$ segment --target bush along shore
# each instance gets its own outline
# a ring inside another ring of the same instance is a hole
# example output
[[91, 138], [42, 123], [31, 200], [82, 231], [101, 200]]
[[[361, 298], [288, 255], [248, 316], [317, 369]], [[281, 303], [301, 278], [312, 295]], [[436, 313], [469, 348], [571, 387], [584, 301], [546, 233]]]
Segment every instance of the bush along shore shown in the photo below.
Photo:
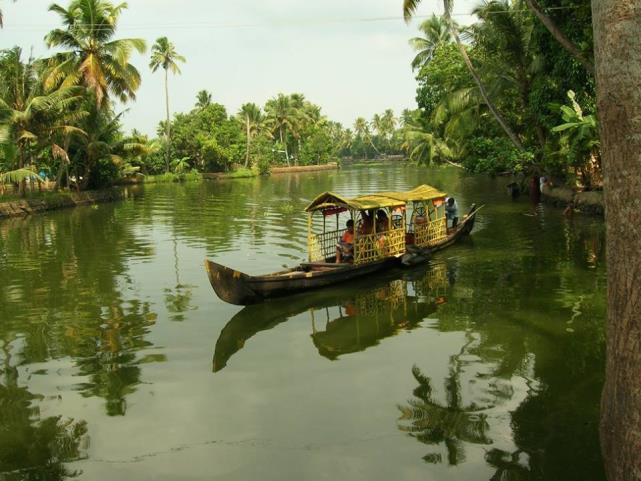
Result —
[[569, 207], [577, 210], [583, 213], [593, 215], [603, 216], [605, 211], [603, 191], [578, 191], [566, 186], [546, 186], [542, 188], [541, 197], [544, 202], [560, 207]]
[[[121, 180], [118, 185], [133, 185], [133, 187], [114, 187], [102, 190], [74, 192], [64, 191], [59, 192], [53, 191], [32, 194], [27, 197], [18, 197], [14, 196], [4, 199], [0, 198], [0, 219], [27, 215], [51, 210], [123, 200], [136, 197], [141, 193], [143, 189], [137, 189], [135, 185], [193, 181], [250, 178], [260, 175], [257, 170], [242, 168], [231, 172], [221, 173], [193, 173], [177, 174], [171, 173], [152, 176], [137, 176]], [[332, 170], [340, 168], [337, 163], [327, 163], [329, 164], [284, 167], [275, 169], [274, 174], [312, 172], [322, 170]]]
[[26, 198], [14, 199], [0, 202], [0, 219], [5, 218], [22, 216], [51, 210], [123, 200], [136, 197], [141, 191], [134, 188], [113, 188], [97, 191], [67, 192], [46, 192]]

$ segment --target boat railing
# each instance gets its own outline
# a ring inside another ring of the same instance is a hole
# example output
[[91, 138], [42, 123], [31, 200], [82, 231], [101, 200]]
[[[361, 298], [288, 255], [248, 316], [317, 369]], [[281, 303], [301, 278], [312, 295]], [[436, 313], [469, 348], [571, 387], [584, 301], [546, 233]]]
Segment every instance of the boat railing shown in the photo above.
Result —
[[414, 235], [414, 243], [420, 247], [429, 247], [436, 244], [444, 239], [447, 235], [447, 226], [445, 217], [428, 222], [422, 223], [416, 223], [413, 225]]
[[340, 229], [333, 231], [328, 231], [321, 233], [310, 233], [308, 237], [308, 244], [309, 262], [322, 262], [331, 257], [335, 256], [336, 252], [336, 247], [346, 229]]
[[400, 255], [405, 252], [405, 230], [401, 227], [378, 233], [357, 236], [354, 248], [354, 264], [360, 265], [376, 261], [388, 257]]

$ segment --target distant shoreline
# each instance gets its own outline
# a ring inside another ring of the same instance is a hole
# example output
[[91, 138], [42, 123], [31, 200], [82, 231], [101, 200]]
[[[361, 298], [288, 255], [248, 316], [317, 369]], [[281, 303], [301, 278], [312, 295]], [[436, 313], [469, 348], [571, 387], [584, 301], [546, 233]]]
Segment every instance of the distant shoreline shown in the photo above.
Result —
[[[167, 178], [166, 180], [157, 178], [149, 182], [145, 182], [145, 178], [126, 180], [113, 187], [101, 190], [74, 192], [47, 192], [22, 198], [14, 198], [0, 202], [0, 220], [7, 218], [26, 216], [49, 211], [69, 208], [86, 205], [92, 205], [123, 200], [136, 197], [141, 194], [142, 190], [136, 188], [147, 183], [152, 184], [162, 182], [177, 182], [211, 180], [220, 180], [246, 178], [252, 178], [258, 176], [240, 176], [233, 172], [229, 173], [205, 173], [192, 177], [188, 173], [184, 178], [180, 177]], [[302, 173], [329, 170], [335, 170], [339, 168], [338, 163], [334, 162], [329, 164], [302, 166], [278, 167], [271, 170], [270, 174]]]

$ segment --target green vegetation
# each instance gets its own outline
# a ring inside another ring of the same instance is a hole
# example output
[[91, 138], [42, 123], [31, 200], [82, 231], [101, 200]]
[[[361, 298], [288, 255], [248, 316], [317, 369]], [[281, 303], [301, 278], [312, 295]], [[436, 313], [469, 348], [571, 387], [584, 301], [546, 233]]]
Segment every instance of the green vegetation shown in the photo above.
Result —
[[[424, 163], [444, 161], [456, 162], [475, 172], [544, 174], [589, 188], [598, 187], [602, 183], [595, 101], [594, 77], [591, 70], [592, 42], [590, 1], [585, 0], [573, 3], [571, 16], [561, 10], [551, 18], [534, 9], [556, 6], [552, 1], [528, 2], [529, 11], [523, 3], [498, 0], [486, 1], [473, 11], [479, 21], [463, 29], [453, 23], [449, 15], [453, 2], [445, 0], [446, 14], [442, 17], [433, 16], [419, 25], [420, 36], [409, 40], [417, 54], [411, 65], [416, 70], [418, 110], [410, 113], [404, 135], [404, 146], [411, 158]], [[567, 49], [561, 48], [556, 38], [559, 31], [572, 45]], [[405, 0], [405, 12], [410, 15], [419, 2]], [[549, 20], [552, 30], [540, 20], [539, 13]]]
[[[44, 59], [25, 58], [20, 47], [0, 51], [0, 184], [19, 194], [40, 191], [45, 178], [57, 189], [81, 190], [102, 187], [142, 174], [148, 182], [193, 178], [192, 172], [226, 172], [238, 177], [269, 173], [271, 166], [322, 164], [342, 158], [372, 159], [401, 154], [418, 163], [453, 162], [474, 172], [538, 174], [543, 173], [593, 189], [602, 183], [594, 87], [591, 66], [591, 13], [587, 0], [572, 7], [573, 16], [558, 13], [552, 23], [580, 52], [558, 48], [557, 37], [539, 20], [537, 12], [506, 0], [491, 0], [474, 9], [478, 22], [462, 29], [450, 19], [451, 1], [446, 1], [446, 15], [425, 20], [409, 44], [417, 51], [411, 65], [416, 73], [418, 110], [405, 110], [398, 119], [390, 108], [368, 120], [359, 116], [350, 129], [325, 117], [320, 107], [298, 93], [276, 95], [261, 106], [248, 101], [233, 115], [206, 90], [198, 92], [193, 110], [170, 115], [168, 73], [180, 74], [179, 64], [186, 61], [167, 37], [158, 38], [152, 48], [149, 66], [153, 72], [164, 69], [166, 118], [158, 124], [157, 138], [150, 138], [135, 130], [125, 135], [114, 101], [133, 102], [141, 83], [139, 71], [130, 63], [133, 52], [145, 53], [145, 42], [137, 38], [118, 39], [118, 21], [127, 6], [102, 0], [72, 0], [66, 8], [54, 3], [49, 10], [60, 16], [61, 26], [45, 36], [46, 44], [57, 52]], [[418, 3], [406, 1], [407, 10]], [[538, 9], [553, 5], [546, 0]]]
[[0, 195], [34, 195], [45, 187], [57, 190], [80, 190], [101, 188], [124, 180], [144, 178], [145, 182], [171, 182], [201, 178], [201, 172], [227, 172], [229, 177], [246, 177], [268, 173], [272, 165], [301, 165], [324, 164], [345, 157], [369, 158], [402, 153], [403, 140], [393, 112], [389, 109], [371, 120], [357, 119], [353, 131], [327, 118], [319, 107], [298, 93], [277, 95], [262, 106], [248, 102], [235, 114], [231, 114], [206, 90], [199, 91], [192, 111], [170, 115], [168, 73], [180, 74], [179, 64], [187, 61], [167, 37], [159, 37], [152, 47], [149, 66], [152, 71], [164, 70], [166, 118], [158, 124], [157, 138], [150, 138], [134, 129], [129, 135], [124, 134], [116, 102], [134, 102], [141, 83], [140, 73], [131, 62], [132, 54], [146, 52], [145, 41], [136, 38], [118, 39], [118, 21], [128, 5], [101, 0], [72, 0], [67, 7], [54, 4], [48, 9], [60, 17], [61, 25], [45, 36], [45, 43], [54, 50], [49, 58], [25, 58], [20, 47], [0, 51]]

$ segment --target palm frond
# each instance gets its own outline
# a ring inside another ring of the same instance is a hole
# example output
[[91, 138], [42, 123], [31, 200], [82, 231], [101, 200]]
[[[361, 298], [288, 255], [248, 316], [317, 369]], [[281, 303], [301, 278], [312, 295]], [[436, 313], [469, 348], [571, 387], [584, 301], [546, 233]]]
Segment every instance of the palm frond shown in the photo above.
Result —
[[411, 19], [421, 1], [422, 0], [403, 0], [403, 15], [406, 22], [409, 22]]
[[37, 174], [33, 168], [23, 168], [1, 173], [0, 174], [0, 183], [6, 184], [9, 183], [18, 183], [27, 180], [36, 180], [40, 182], [44, 182], [44, 179]]

